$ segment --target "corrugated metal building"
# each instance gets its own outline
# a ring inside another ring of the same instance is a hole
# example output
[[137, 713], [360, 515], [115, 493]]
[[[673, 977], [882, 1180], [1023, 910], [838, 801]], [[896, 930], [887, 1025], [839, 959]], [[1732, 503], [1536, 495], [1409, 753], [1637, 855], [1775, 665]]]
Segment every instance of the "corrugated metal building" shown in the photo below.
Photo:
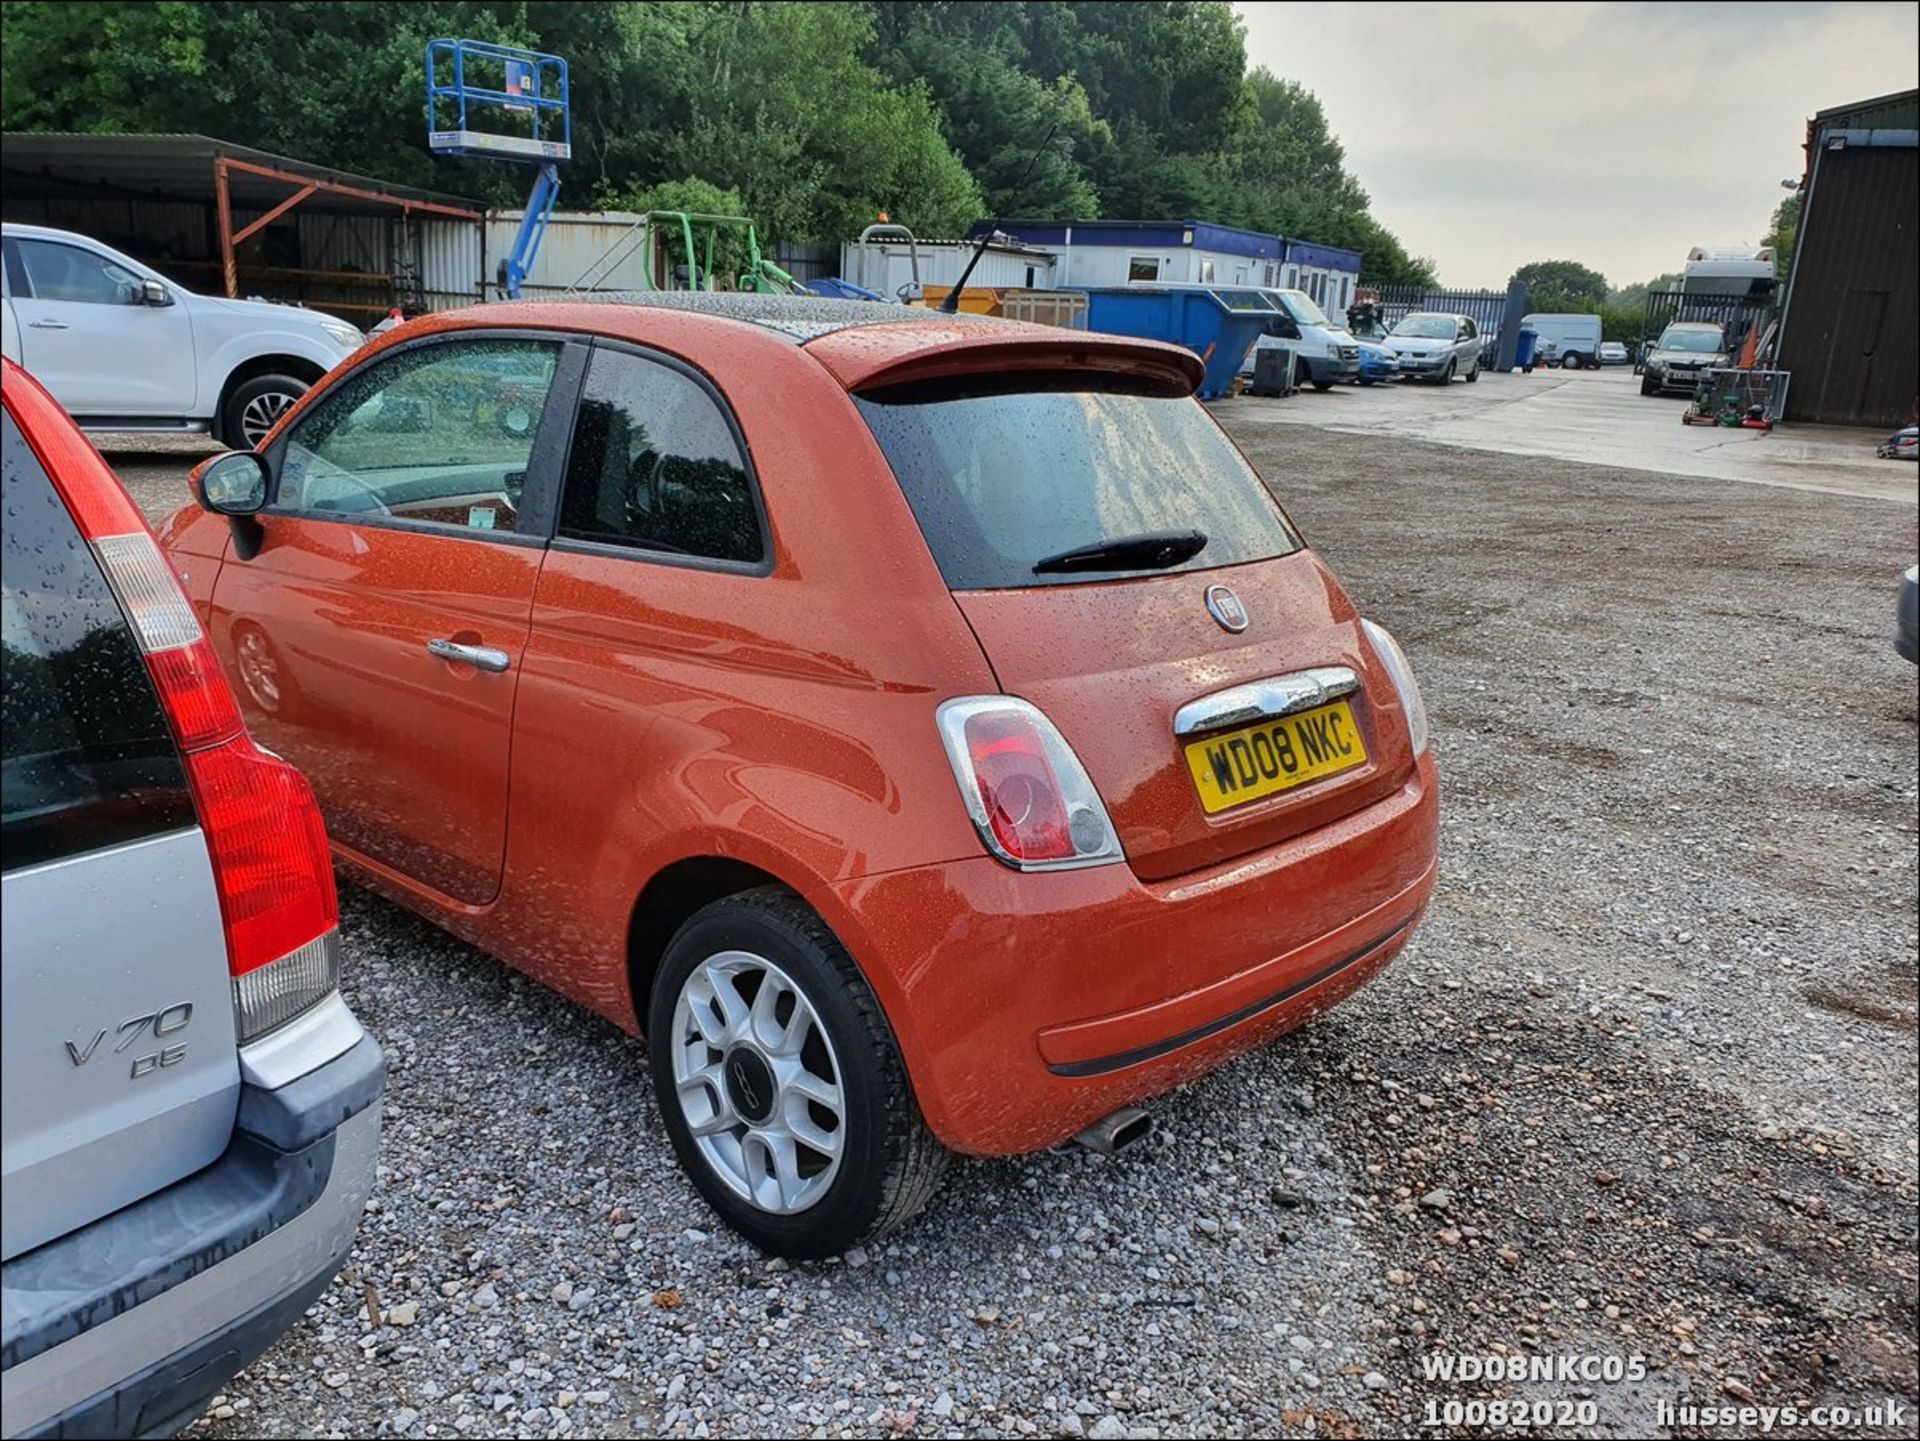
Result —
[[1920, 91], [1910, 91], [1822, 111], [1809, 124], [1803, 210], [1778, 345], [1779, 367], [1792, 372], [1785, 415], [1787, 420], [1892, 427], [1911, 420], [1920, 388], [1920, 221]]
[[198, 135], [7, 134], [0, 138], [0, 216], [9, 221], [47, 225], [88, 235], [113, 246], [194, 291], [298, 302], [366, 326], [399, 303], [420, 310], [474, 302], [486, 267], [481, 203], [456, 196], [359, 176]]
[[[903, 239], [880, 237], [864, 242], [851, 241], [841, 246], [839, 277], [893, 299], [914, 283], [916, 268], [921, 287], [952, 287], [978, 248], [978, 236], [972, 239], [915, 239], [911, 244]], [[968, 280], [969, 287], [1051, 289], [1058, 284], [1058, 255], [1050, 248], [1007, 239], [988, 245]]]
[[[631, 291], [647, 288], [639, 229], [641, 214], [621, 211], [588, 212], [555, 210], [550, 216], [547, 229], [521, 292], [526, 299], [549, 297], [571, 290]], [[520, 210], [496, 210], [489, 212], [486, 228], [487, 253], [495, 258], [509, 254], [524, 213]]]

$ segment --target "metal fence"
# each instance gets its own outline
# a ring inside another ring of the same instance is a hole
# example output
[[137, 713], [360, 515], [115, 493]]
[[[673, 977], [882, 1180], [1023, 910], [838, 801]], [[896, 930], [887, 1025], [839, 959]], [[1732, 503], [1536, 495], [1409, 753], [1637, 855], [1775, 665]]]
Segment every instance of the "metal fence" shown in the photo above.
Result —
[[1645, 345], [1657, 340], [1670, 323], [1697, 322], [1718, 325], [1726, 335], [1727, 353], [1740, 356], [1750, 337], [1758, 337], [1757, 350], [1765, 347], [1777, 315], [1773, 300], [1731, 295], [1693, 294], [1677, 290], [1648, 292], [1639, 347], [1635, 348], [1636, 358]]
[[1503, 290], [1471, 290], [1397, 286], [1380, 288], [1381, 321], [1390, 328], [1415, 311], [1433, 311], [1470, 316], [1484, 338], [1482, 365], [1505, 370], [1513, 365], [1519, 322], [1529, 307], [1528, 289], [1520, 283]]
[[1470, 316], [1482, 332], [1496, 332], [1500, 329], [1508, 296], [1507, 290], [1455, 290], [1401, 286], [1380, 288], [1382, 319], [1390, 327], [1409, 314], [1418, 311], [1436, 311]]

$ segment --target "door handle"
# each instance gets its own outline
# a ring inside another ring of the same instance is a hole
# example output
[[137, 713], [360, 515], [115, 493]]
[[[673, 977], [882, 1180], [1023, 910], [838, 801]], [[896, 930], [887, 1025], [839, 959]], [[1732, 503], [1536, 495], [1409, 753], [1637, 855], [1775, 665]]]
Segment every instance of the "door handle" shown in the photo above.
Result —
[[41, 319], [29, 322], [29, 328], [53, 330], [64, 330], [69, 328], [67, 323], [49, 319]]
[[492, 673], [504, 672], [510, 667], [511, 659], [507, 652], [494, 648], [459, 643], [451, 640], [435, 638], [426, 643], [426, 651], [438, 658], [454, 662], [469, 664], [480, 670]]

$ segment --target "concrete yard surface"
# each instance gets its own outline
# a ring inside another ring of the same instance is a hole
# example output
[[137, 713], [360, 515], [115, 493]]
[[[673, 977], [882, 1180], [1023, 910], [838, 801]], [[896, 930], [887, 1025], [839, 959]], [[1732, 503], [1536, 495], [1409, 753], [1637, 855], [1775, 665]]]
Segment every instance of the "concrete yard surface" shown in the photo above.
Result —
[[1305, 391], [1282, 400], [1241, 396], [1213, 407], [1224, 422], [1249, 434], [1266, 425], [1289, 425], [1408, 440], [1424, 440], [1497, 453], [1548, 457], [1623, 468], [1915, 502], [1920, 496], [1920, 473], [1913, 462], [1879, 460], [1874, 452], [1890, 431], [1785, 424], [1770, 432], [1682, 424], [1685, 396], [1641, 396], [1639, 379], [1625, 366], [1592, 371], [1536, 370], [1532, 375], [1485, 373], [1475, 384], [1457, 380], [1447, 387], [1409, 380], [1366, 387], [1342, 386], [1327, 392]]

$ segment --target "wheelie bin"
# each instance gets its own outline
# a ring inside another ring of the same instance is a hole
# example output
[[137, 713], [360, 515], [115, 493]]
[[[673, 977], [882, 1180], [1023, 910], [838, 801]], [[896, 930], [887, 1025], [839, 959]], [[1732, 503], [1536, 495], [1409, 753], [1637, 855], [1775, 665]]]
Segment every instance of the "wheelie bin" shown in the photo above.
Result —
[[1088, 287], [1088, 330], [1171, 342], [1189, 348], [1202, 358], [1206, 372], [1197, 394], [1202, 400], [1224, 397], [1254, 341], [1283, 318], [1257, 290], [1206, 286], [1134, 285], [1117, 287]]
[[1524, 373], [1530, 373], [1534, 369], [1539, 333], [1534, 327], [1522, 326], [1517, 330], [1517, 341], [1515, 355], [1515, 362]]

